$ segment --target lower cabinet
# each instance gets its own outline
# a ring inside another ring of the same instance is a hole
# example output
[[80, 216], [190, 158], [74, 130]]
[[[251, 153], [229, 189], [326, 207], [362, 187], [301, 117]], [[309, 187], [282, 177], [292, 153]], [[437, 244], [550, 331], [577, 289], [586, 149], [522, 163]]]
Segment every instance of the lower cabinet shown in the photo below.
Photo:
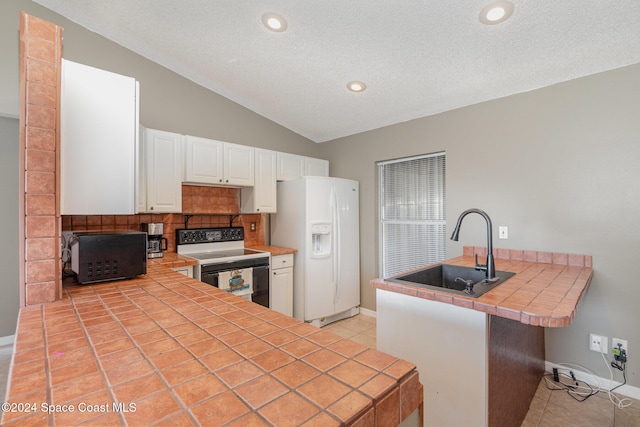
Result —
[[193, 267], [191, 266], [188, 266], [184, 267], [180, 267], [171, 269], [173, 270], [188, 277], [194, 278], [193, 277]]
[[271, 268], [272, 274], [270, 292], [270, 308], [274, 310], [289, 316], [293, 316], [293, 254], [272, 256], [271, 263]]

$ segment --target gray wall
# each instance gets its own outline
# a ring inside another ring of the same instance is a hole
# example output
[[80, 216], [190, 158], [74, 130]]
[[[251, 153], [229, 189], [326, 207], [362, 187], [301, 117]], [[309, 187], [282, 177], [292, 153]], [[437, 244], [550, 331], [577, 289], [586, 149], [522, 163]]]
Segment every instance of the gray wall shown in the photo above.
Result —
[[17, 119], [0, 117], [0, 234], [3, 242], [0, 246], [0, 337], [10, 336], [15, 334], [19, 304], [19, 258], [18, 254], [19, 220], [19, 196], [18, 192], [19, 178], [19, 124]]
[[[580, 363], [604, 377], [609, 375], [600, 355], [588, 350], [588, 332], [629, 340], [628, 383], [640, 387], [638, 375], [640, 352], [640, 287], [636, 270], [640, 247], [640, 64], [631, 66], [512, 96], [368, 132], [322, 144], [325, 156], [330, 160], [333, 174], [361, 181], [361, 290], [363, 306], [375, 310], [375, 294], [367, 281], [377, 276], [376, 172], [375, 161], [445, 150], [447, 155], [447, 223], [450, 234], [459, 214], [467, 208], [475, 207], [486, 210], [493, 219], [495, 247], [514, 248], [593, 255], [594, 279], [571, 327], [546, 330], [547, 361]], [[461, 255], [463, 245], [486, 245], [486, 227], [478, 215], [465, 218], [459, 242], [448, 242], [448, 258]], [[497, 240], [497, 225], [509, 225], [509, 240]]]

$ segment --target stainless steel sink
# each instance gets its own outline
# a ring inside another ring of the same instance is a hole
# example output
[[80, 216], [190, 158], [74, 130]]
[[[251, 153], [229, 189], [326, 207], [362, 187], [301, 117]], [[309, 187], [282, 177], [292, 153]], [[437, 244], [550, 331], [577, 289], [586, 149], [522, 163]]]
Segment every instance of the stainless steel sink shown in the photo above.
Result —
[[437, 264], [405, 274], [394, 276], [385, 280], [392, 282], [442, 291], [472, 297], [477, 297], [487, 292], [512, 277], [516, 273], [499, 271], [495, 272], [496, 279], [492, 281], [486, 280], [486, 276], [484, 271], [477, 270], [472, 267], [466, 267], [447, 264]]

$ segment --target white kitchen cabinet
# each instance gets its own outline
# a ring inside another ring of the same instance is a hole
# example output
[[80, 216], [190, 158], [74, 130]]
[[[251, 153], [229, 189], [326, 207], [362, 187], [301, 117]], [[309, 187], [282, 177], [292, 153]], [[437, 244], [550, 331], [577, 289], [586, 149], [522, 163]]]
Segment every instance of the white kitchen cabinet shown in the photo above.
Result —
[[249, 187], [254, 185], [254, 153], [255, 149], [252, 147], [224, 142], [224, 169], [225, 185], [241, 186], [245, 186]]
[[274, 151], [255, 148], [255, 183], [253, 187], [245, 188], [241, 188], [241, 213], [272, 213], [276, 212], [276, 189], [277, 185], [276, 172], [276, 152]]
[[184, 182], [193, 184], [237, 186], [242, 187], [249, 187], [254, 185], [254, 148], [247, 146], [186, 135], [185, 143]]
[[306, 157], [305, 158], [305, 176], [320, 176], [329, 177], [329, 162], [328, 160]]
[[270, 289], [270, 308], [274, 310], [289, 316], [293, 316], [293, 268], [294, 262], [293, 254], [285, 254], [287, 255], [272, 256], [271, 261], [271, 265], [272, 275]]
[[134, 214], [137, 209], [138, 138], [139, 86], [135, 79], [70, 61], [62, 60], [60, 120], [60, 204], [61, 214]]
[[139, 153], [137, 161], [138, 168], [137, 179], [137, 194], [136, 198], [137, 208], [136, 213], [147, 212], [147, 203], [146, 199], [147, 189], [147, 179], [146, 172], [147, 174], [146, 161], [147, 163], [146, 154], [146, 128], [140, 124], [139, 129]]
[[223, 150], [224, 142], [187, 135], [185, 138], [185, 172], [184, 181], [189, 183], [210, 184], [222, 184], [224, 180], [223, 168], [224, 156]]
[[279, 181], [296, 179], [305, 175], [305, 157], [303, 156], [287, 153], [277, 152], [277, 180]]
[[329, 163], [327, 160], [308, 157], [287, 153], [277, 152], [277, 180], [282, 181], [296, 179], [305, 176], [329, 176]]
[[146, 178], [146, 190], [147, 212], [156, 213], [179, 213], [182, 209], [182, 136], [178, 134], [146, 128], [145, 134]]
[[183, 267], [173, 268], [172, 270], [191, 278], [193, 278], [193, 267], [191, 266], [187, 266]]

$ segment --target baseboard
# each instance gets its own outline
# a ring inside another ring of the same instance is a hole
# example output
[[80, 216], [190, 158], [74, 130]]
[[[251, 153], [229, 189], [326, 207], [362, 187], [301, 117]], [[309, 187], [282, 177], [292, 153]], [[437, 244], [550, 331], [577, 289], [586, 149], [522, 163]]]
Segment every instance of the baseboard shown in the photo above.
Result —
[[372, 317], [376, 317], [377, 315], [376, 311], [371, 310], [361, 307], [360, 308], [360, 314], [361, 314]]
[[15, 335], [11, 335], [11, 336], [0, 337], [0, 346], [12, 345], [14, 343], [15, 339]]
[[[598, 383], [603, 389], [610, 389], [622, 383], [614, 381], [610, 382], [610, 378], [602, 378], [580, 370], [577, 366], [574, 370], [573, 367], [569, 367], [574, 373], [577, 379], [585, 382], [594, 387], [598, 387]], [[626, 384], [615, 390], [615, 394], [621, 395], [635, 399], [640, 401], [640, 388]], [[554, 368], [563, 369], [567, 369], [567, 366], [564, 366], [545, 361], [545, 370], [548, 372], [552, 372]]]

